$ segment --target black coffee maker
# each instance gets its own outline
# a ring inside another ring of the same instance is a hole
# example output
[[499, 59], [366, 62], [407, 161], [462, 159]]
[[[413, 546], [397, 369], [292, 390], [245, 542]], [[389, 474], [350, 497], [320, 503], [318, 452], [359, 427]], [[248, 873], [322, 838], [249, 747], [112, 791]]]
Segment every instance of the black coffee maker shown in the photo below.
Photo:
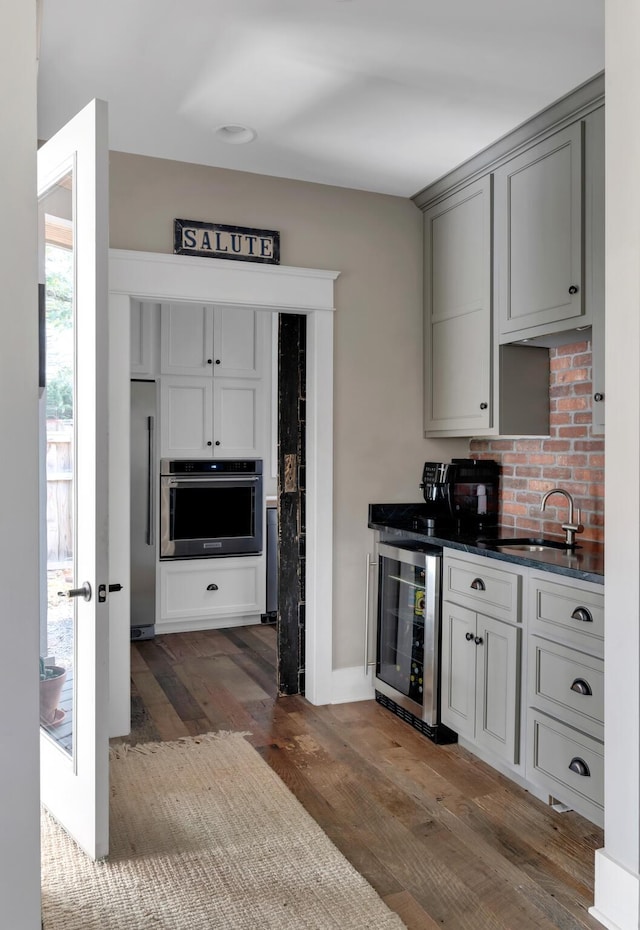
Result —
[[467, 459], [453, 459], [451, 463], [424, 462], [421, 486], [426, 506], [424, 521], [428, 529], [432, 529], [437, 525], [458, 525], [460, 529], [477, 529], [497, 525], [498, 519], [499, 464], [493, 460]]
[[453, 459], [452, 464], [455, 470], [452, 497], [452, 512], [455, 519], [464, 527], [480, 529], [485, 527], [497, 525], [499, 506], [499, 464], [493, 460], [469, 459]]
[[455, 466], [451, 463], [425, 462], [420, 487], [422, 489], [425, 502], [425, 524], [428, 529], [433, 529], [436, 524], [451, 523], [453, 516], [453, 485]]

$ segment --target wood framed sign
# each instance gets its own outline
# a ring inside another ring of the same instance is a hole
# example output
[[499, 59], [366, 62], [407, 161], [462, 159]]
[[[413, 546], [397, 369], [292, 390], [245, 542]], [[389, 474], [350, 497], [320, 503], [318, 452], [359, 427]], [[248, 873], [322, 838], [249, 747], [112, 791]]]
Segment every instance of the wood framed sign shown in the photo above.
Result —
[[174, 219], [174, 253], [215, 258], [274, 264], [280, 264], [280, 236], [278, 231], [257, 229], [192, 220]]

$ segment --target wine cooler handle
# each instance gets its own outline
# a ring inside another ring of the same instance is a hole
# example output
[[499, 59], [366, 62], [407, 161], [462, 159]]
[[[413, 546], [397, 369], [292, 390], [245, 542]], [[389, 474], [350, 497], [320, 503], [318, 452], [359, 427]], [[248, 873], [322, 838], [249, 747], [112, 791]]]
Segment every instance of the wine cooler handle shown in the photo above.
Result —
[[376, 566], [377, 562], [372, 557], [370, 553], [366, 553], [366, 574], [365, 597], [365, 613], [364, 636], [364, 675], [368, 676], [369, 666], [375, 663], [369, 661], [369, 631], [370, 609], [370, 588], [371, 568]]

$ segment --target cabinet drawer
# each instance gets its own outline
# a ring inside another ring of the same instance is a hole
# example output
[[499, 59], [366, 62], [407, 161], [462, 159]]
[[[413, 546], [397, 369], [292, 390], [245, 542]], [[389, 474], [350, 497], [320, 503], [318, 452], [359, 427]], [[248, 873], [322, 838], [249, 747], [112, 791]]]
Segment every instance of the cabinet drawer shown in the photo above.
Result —
[[555, 639], [559, 639], [578, 648], [598, 656], [603, 657], [604, 619], [604, 590], [592, 590], [596, 586], [586, 585], [575, 586], [549, 580], [543, 576], [533, 575], [531, 579], [530, 592], [530, 631]]
[[[604, 784], [604, 747], [602, 743], [536, 711], [529, 710], [529, 751], [527, 776], [533, 782], [549, 791], [552, 796], [573, 808], [597, 824], [603, 824]], [[584, 774], [574, 771], [570, 767], [571, 763], [583, 770]]]
[[160, 567], [160, 603], [162, 620], [173, 620], [185, 617], [206, 619], [210, 617], [247, 615], [261, 613], [264, 609], [264, 563], [262, 558], [235, 558], [231, 559], [216, 559], [162, 563]]
[[529, 644], [529, 704], [558, 718], [563, 722], [583, 730], [595, 738], [604, 740], [604, 660], [586, 655], [568, 647], [533, 636]]
[[494, 568], [490, 560], [479, 558], [466, 560], [456, 557], [445, 555], [443, 575], [443, 597], [470, 608], [513, 623], [520, 622], [522, 581], [522, 576], [514, 572]]

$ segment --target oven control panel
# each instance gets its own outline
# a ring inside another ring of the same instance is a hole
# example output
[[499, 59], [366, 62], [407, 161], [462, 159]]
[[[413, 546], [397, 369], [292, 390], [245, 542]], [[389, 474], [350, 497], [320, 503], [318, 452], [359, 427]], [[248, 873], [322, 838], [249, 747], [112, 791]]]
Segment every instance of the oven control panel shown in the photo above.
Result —
[[161, 475], [184, 475], [188, 474], [205, 475], [218, 473], [255, 475], [262, 474], [263, 468], [263, 460], [210, 460], [177, 460], [161, 459]]

